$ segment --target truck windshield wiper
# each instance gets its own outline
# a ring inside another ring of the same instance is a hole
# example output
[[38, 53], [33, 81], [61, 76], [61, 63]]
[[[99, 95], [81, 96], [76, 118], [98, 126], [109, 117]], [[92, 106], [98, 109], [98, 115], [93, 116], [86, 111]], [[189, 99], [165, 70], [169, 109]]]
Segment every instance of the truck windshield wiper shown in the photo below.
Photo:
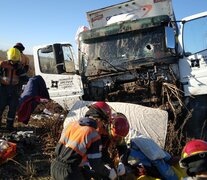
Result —
[[155, 59], [154, 57], [144, 57], [140, 58], [136, 56], [132, 57], [134, 58], [129, 58], [129, 61], [128, 62], [138, 61], [142, 62], [143, 61], [149, 61], [147, 62], [152, 61], [156, 60]]
[[[121, 72], [126, 70], [127, 69], [121, 68], [121, 69], [116, 67], [110, 63], [110, 62], [105, 59], [103, 59], [99, 57], [98, 57], [94, 60], [101, 61], [105, 62], [112, 67], [115, 71], [116, 72]], [[101, 69], [103, 71], [109, 71], [107, 72], [111, 71], [107, 69], [108, 70], [103, 69], [105, 70]]]

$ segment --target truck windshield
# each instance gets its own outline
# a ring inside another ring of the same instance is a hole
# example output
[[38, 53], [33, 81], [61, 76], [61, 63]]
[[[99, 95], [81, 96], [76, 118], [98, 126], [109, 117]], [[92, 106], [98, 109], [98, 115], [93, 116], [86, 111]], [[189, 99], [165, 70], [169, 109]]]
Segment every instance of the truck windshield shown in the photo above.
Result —
[[122, 69], [128, 70], [150, 62], [147, 60], [152, 60], [161, 59], [167, 56], [167, 52], [165, 50], [165, 42], [164, 27], [157, 27], [155, 28], [151, 28], [146, 31], [132, 31], [124, 33], [114, 34], [116, 35], [104, 36], [100, 37], [91, 39], [83, 40], [80, 43], [79, 49], [79, 53], [83, 70], [86, 74], [86, 76], [94, 75], [100, 73], [112, 72], [115, 70], [124, 70]]
[[184, 24], [183, 37], [184, 51], [186, 56], [188, 56], [202, 51], [207, 49], [207, 17], [201, 17], [203, 18], [196, 19], [189, 21]]
[[53, 74], [71, 73], [75, 73], [74, 54], [74, 53], [70, 44], [52, 44], [54, 45], [49, 45], [45, 47], [40, 48], [38, 51], [38, 55], [40, 67], [42, 73]]

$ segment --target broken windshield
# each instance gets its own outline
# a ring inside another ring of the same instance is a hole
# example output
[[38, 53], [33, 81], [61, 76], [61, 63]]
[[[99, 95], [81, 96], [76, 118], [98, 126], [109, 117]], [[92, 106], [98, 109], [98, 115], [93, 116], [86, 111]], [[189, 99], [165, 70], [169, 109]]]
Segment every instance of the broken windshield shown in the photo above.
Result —
[[156, 28], [151, 28], [147, 30], [143, 31], [133, 31], [107, 36], [107, 35], [92, 39], [82, 40], [80, 44], [79, 49], [82, 55], [80, 56], [81, 62], [83, 66], [83, 70], [87, 76], [108, 72], [113, 72], [117, 70], [130, 69], [135, 68], [140, 65], [139, 60], [140, 59], [143, 66], [143, 59], [146, 59], [146, 62], [149, 58], [152, 59], [162, 58], [166, 55], [164, 42], [164, 30], [161, 26]]

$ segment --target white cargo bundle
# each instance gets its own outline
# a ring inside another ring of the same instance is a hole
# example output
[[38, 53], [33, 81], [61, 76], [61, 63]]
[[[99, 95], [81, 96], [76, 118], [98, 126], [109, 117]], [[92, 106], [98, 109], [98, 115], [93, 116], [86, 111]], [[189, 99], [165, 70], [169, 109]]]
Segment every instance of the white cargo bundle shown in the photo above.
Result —
[[[107, 102], [113, 109], [114, 111], [124, 113], [129, 121], [130, 127], [131, 128], [144, 135], [153, 139], [160, 147], [164, 148], [167, 133], [168, 115], [167, 111], [162, 110], [157, 108], [152, 108], [135, 104], [130, 103], [112, 102]], [[64, 122], [64, 128], [72, 121], [76, 121], [80, 119], [80, 118], [84, 116], [88, 109], [87, 105], [93, 102], [91, 101], [82, 101], [80, 100], [75, 103], [70, 110]]]

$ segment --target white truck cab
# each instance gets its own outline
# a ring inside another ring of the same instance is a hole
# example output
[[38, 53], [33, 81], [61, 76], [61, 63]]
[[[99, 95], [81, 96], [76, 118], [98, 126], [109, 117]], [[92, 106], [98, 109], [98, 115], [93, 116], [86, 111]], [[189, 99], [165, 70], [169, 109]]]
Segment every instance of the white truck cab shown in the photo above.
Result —
[[191, 96], [202, 95], [207, 94], [207, 11], [202, 13], [187, 17], [182, 20], [180, 24], [180, 33], [178, 38], [179, 42], [179, 51], [180, 55], [179, 62], [180, 76], [180, 80], [183, 85], [185, 96]]
[[70, 105], [78, 99], [83, 95], [83, 90], [80, 76], [75, 72], [77, 71], [75, 65], [76, 61], [74, 52], [71, 44], [67, 43], [58, 43], [54, 44], [50, 44], [38, 46], [33, 49], [34, 60], [35, 74], [37, 75], [41, 75], [45, 81], [47, 87], [51, 98], [62, 106], [70, 109]]

